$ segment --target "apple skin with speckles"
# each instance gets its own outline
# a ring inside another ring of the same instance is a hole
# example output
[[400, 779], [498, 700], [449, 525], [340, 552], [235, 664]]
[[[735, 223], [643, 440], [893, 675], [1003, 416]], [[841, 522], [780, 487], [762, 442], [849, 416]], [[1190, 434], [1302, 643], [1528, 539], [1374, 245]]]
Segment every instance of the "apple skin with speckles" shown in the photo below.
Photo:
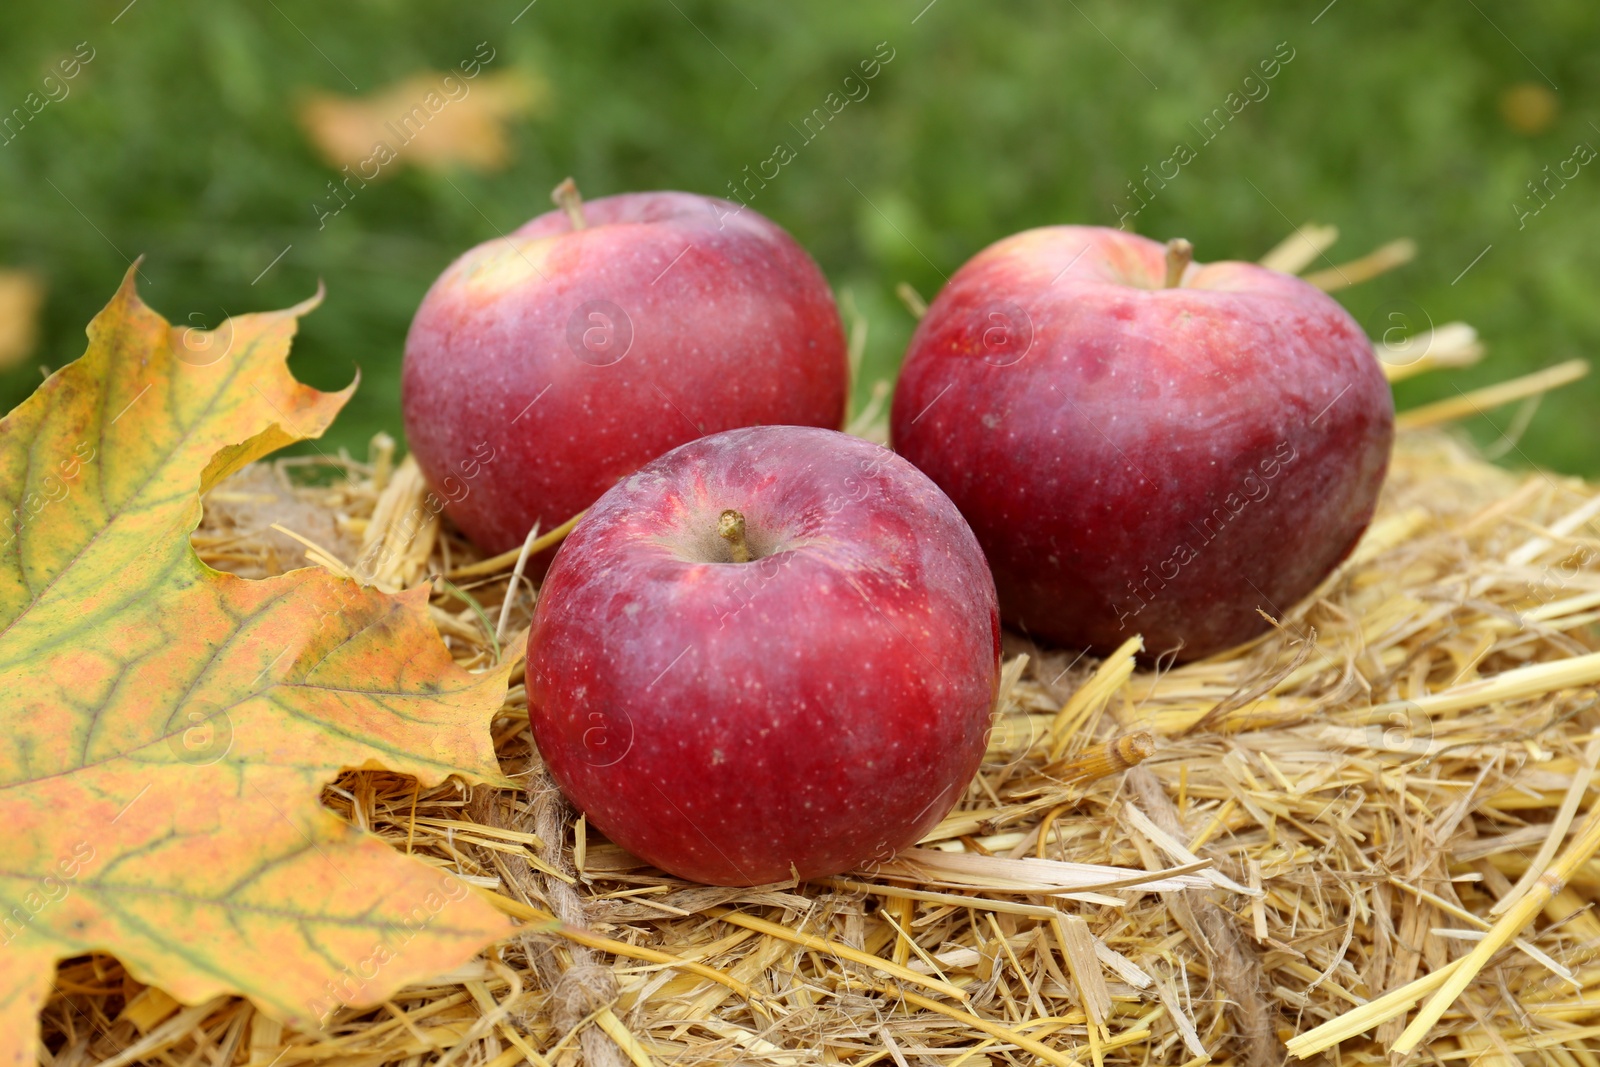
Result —
[[581, 205], [588, 226], [577, 230], [564, 211], [546, 212], [509, 235], [472, 248], [447, 268], [424, 297], [405, 340], [401, 403], [409, 446], [432, 490], [454, 522], [485, 552], [500, 553], [521, 544], [536, 521], [547, 531], [586, 507], [618, 480], [671, 448], [707, 433], [756, 424], [842, 425], [849, 378], [844, 333], [828, 283], [806, 252], [780, 227], [755, 212], [723, 200], [677, 192], [648, 192], [599, 198]]
[[1114, 229], [1058, 225], [1000, 240], [964, 265], [932, 303], [911, 341], [891, 410], [893, 447], [935, 480], [964, 513], [990, 560], [1006, 622], [1043, 641], [1105, 653], [1139, 633], [1147, 655], [1195, 659], [1238, 645], [1267, 629], [1261, 610], [1279, 619], [1347, 557], [1371, 519], [1393, 444], [1393, 400], [1365, 332], [1335, 300], [1298, 278], [1245, 262], [1189, 264], [1168, 288], [1168, 246]]
[[[761, 427], [724, 432], [680, 446], [619, 483], [595, 504], [557, 552], [536, 606], [527, 670], [530, 716], [540, 754], [558, 785], [589, 821], [626, 849], [674, 875], [709, 884], [742, 886], [827, 876], [886, 859], [930, 831], [963, 794], [982, 760], [999, 678], [1000, 623], [994, 586], [980, 548], [959, 512], [928, 478], [886, 448], [834, 431], [797, 427]], [[743, 515], [750, 559], [739, 563], [718, 531], [719, 517], [728, 509]]]

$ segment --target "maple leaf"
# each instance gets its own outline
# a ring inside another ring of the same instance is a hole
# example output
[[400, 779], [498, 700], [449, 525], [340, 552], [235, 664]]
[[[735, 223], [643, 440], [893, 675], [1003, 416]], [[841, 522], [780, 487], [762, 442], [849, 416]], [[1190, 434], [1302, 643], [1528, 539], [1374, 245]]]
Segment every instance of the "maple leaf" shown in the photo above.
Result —
[[90, 323], [86, 355], [53, 374], [0, 428], [0, 701], [0, 1065], [34, 1064], [38, 1053], [38, 1016], [59, 959], [98, 950], [116, 954], [131, 975], [190, 1003], [238, 991], [272, 1017], [306, 1027], [340, 1004], [376, 1004], [402, 985], [454, 967], [510, 928], [507, 921], [457, 878], [342, 822], [317, 803], [321, 788], [345, 768], [388, 768], [432, 785], [451, 775], [502, 784], [487, 725], [504, 697], [509, 666], [477, 675], [456, 667], [427, 616], [426, 588], [391, 596], [313, 567], [253, 582], [202, 565], [188, 541], [201, 516], [200, 494], [247, 463], [292, 440], [320, 435], [354, 389], [325, 394], [296, 382], [284, 364], [298, 318], [321, 297], [284, 311], [233, 317], [212, 333], [174, 328], [138, 299], [134, 265], [111, 303]]

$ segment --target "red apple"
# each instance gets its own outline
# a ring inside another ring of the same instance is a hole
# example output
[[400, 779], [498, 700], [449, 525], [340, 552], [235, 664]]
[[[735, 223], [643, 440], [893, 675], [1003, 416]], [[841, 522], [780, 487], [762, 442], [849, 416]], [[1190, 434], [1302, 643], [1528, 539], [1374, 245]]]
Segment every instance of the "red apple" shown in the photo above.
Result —
[[425, 296], [407, 336], [402, 381], [404, 420], [410, 448], [448, 514], [475, 543], [492, 554], [519, 545], [537, 520], [547, 530], [588, 506], [613, 483], [676, 445], [710, 432], [756, 424], [842, 425], [849, 376], [843, 330], [827, 281], [805, 251], [772, 221], [728, 201], [677, 192], [628, 193], [582, 203], [564, 182], [564, 206], [465, 253], [444, 272]]
[[732, 430], [682, 445], [621, 482], [596, 503], [557, 553], [536, 606], [528, 663], [530, 717], [540, 753], [565, 795], [614, 841], [668, 872], [704, 883], [748, 885], [834, 874], [888, 856], [920, 839], [959, 799], [982, 758], [999, 673], [999, 619], [993, 584], [976, 540], [957, 510], [928, 478], [886, 448], [836, 432], [798, 426]]
[[1393, 433], [1392, 398], [1368, 338], [1336, 301], [1300, 279], [1244, 262], [1189, 264], [1187, 241], [1167, 245], [1116, 230], [1063, 225], [1031, 230], [997, 242], [965, 264], [932, 304], [913, 337], [892, 406], [893, 445], [946, 491], [970, 522], [991, 563], [1006, 621], [1044, 640], [1106, 652], [1137, 633], [1151, 655], [1173, 650], [1184, 660], [1242, 643], [1267, 627], [1259, 609], [1278, 617], [1307, 594], [1349, 553], [1370, 520], [1387, 465]]

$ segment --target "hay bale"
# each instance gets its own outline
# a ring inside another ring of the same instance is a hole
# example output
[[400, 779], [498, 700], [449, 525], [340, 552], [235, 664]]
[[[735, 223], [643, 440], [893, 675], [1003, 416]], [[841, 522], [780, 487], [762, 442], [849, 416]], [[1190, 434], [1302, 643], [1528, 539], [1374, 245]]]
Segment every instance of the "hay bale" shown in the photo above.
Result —
[[[1177, 668], [1136, 669], [1134, 642], [1100, 663], [1008, 639], [1006, 670], [987, 761], [955, 810], [915, 850], [870, 870], [803, 884], [717, 890], [658, 873], [603, 840], [546, 792], [518, 683], [493, 727], [501, 758], [529, 790], [444, 786], [417, 794], [410, 778], [379, 772], [347, 773], [323, 798], [340, 816], [466, 878], [530, 928], [450, 975], [404, 990], [378, 1009], [339, 1011], [323, 1033], [292, 1033], [232, 997], [186, 1009], [100, 955], [64, 963], [44, 1020], [56, 1067], [86, 1063], [403, 1065], [552, 1063], [1138, 1064], [1231, 1061], [1263, 1066], [1335, 1046], [1363, 1063], [1416, 1047], [1438, 1060], [1590, 1062], [1578, 1049], [1600, 1037], [1600, 922], [1589, 909], [1600, 894], [1597, 685], [1600, 681], [1600, 490], [1577, 479], [1502, 471], [1435, 429], [1402, 433], [1376, 521], [1354, 555], [1322, 588], [1247, 647]], [[369, 464], [340, 459], [318, 486], [283, 489], [305, 460], [246, 471], [212, 493], [195, 543], [209, 563], [260, 573], [299, 564], [254, 511], [264, 493], [287, 494], [278, 524], [300, 537], [312, 562], [392, 586], [434, 577], [433, 617], [460, 663], [485, 667], [530, 616], [532, 587], [428, 515], [421, 480], [380, 441]]]

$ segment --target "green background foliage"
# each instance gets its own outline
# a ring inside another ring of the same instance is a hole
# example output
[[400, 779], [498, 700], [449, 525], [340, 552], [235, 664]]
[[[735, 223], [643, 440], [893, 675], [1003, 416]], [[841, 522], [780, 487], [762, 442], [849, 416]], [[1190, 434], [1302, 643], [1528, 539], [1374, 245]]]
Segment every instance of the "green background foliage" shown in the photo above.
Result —
[[[1561, 0], [1522, 9], [1464, 0], [1206, 4], [951, 0], [742, 5], [698, 0], [599, 2], [500, 0], [468, 7], [387, 0], [334, 4], [296, 0], [98, 0], [92, 3], [10, 4], [0, 16], [0, 114], [18, 105], [82, 41], [96, 54], [70, 86], [0, 148], [0, 264], [34, 267], [51, 287], [38, 353], [0, 378], [0, 405], [9, 410], [52, 368], [81, 353], [83, 327], [139, 253], [145, 298], [176, 323], [212, 326], [230, 312], [287, 306], [327, 283], [328, 302], [306, 321], [291, 365], [304, 380], [329, 388], [361, 368], [364, 385], [327, 440], [361, 454], [374, 431], [399, 433], [398, 364], [409, 317], [428, 285], [455, 255], [548, 209], [548, 189], [570, 172], [588, 195], [670, 187], [719, 195], [786, 140], [799, 152], [751, 203], [789, 229], [871, 322], [865, 378], [891, 376], [913, 325], [892, 291], [904, 279], [928, 297], [968, 257], [998, 237], [1042, 223], [1115, 223], [1129, 183], [1187, 141], [1197, 154], [1133, 221], [1139, 233], [1190, 237], [1202, 259], [1255, 258], [1308, 219], [1342, 228], [1334, 259], [1350, 258], [1396, 236], [1414, 236], [1422, 251], [1409, 267], [1339, 295], [1369, 331], [1465, 318], [1479, 328], [1491, 352], [1482, 365], [1401, 384], [1402, 407], [1591, 352], [1600, 336], [1599, 167], [1586, 167], [1520, 227], [1515, 205], [1580, 142], [1600, 145], [1593, 0]], [[313, 152], [294, 116], [306, 93], [378, 90], [422, 69], [449, 70], [486, 41], [496, 54], [489, 70], [521, 69], [549, 85], [548, 107], [512, 128], [513, 160], [501, 173], [430, 172], [398, 162], [320, 230], [316, 210], [336, 172]], [[1469, 428], [1510, 462], [1600, 472], [1600, 382], [1592, 379], [1548, 398], [1514, 448], [1500, 438], [1515, 412], [1504, 408]], [[884, 41], [895, 55], [869, 88], [802, 147], [793, 128]], [[1193, 128], [1283, 42], [1295, 58], [1210, 144]], [[1521, 82], [1553, 88], [1560, 110], [1543, 133], [1519, 134], [1501, 115], [1502, 94]]]

